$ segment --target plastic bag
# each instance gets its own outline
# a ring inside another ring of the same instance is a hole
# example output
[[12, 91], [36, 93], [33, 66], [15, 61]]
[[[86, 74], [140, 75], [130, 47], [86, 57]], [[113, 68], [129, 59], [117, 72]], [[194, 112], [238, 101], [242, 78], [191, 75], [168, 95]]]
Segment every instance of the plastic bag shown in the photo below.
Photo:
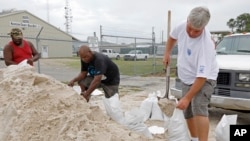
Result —
[[119, 99], [119, 95], [117, 94], [115, 94], [115, 95], [109, 98], [106, 98], [104, 97], [103, 101], [107, 114], [115, 121], [123, 125], [125, 125], [125, 121], [123, 112], [122, 112]]
[[26, 62], [29, 60], [26, 59], [24, 60], [17, 65], [19, 66], [23, 66], [30, 65]]
[[230, 125], [235, 125], [237, 120], [237, 115], [225, 115], [225, 113], [217, 125], [215, 129], [215, 135], [216, 141], [229, 141], [230, 137], [230, 132], [229, 134], [230, 129]]
[[165, 119], [166, 117], [165, 115], [160, 108], [158, 104], [158, 98], [155, 96], [150, 96], [147, 98], [141, 103], [140, 108], [143, 112], [144, 110], [144, 116], [143, 121], [145, 121], [149, 119], [152, 120], [161, 120], [161, 121]]
[[150, 98], [147, 98], [143, 101], [142, 102], [140, 106], [140, 110], [144, 112], [143, 115], [144, 113], [143, 120], [144, 121], [145, 121], [149, 119], [151, 115], [153, 103], [152, 103]]
[[168, 141], [190, 141], [189, 131], [187, 126], [186, 121], [184, 117], [183, 111], [177, 108], [176, 107], [172, 116], [171, 116], [168, 122], [167, 126], [168, 132], [167, 137]]
[[163, 121], [166, 116], [165, 115], [160, 108], [158, 104], [158, 98], [154, 98], [152, 102], [152, 111], [151, 115], [150, 120], [158, 120]]
[[130, 110], [132, 111], [125, 112], [125, 116], [126, 126], [127, 128], [141, 134], [150, 139], [153, 139], [153, 137], [148, 128], [144, 123], [143, 121], [144, 115], [144, 111], [140, 110], [139, 108], [135, 108], [135, 109]]

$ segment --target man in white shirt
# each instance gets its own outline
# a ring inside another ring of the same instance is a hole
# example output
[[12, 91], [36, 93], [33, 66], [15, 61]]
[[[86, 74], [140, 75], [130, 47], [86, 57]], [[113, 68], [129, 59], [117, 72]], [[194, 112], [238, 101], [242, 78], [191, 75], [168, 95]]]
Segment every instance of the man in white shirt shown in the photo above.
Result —
[[178, 76], [183, 83], [182, 88], [183, 97], [180, 100], [177, 105], [177, 108], [184, 110], [184, 116], [185, 116], [190, 133], [192, 141], [208, 141], [209, 125], [209, 119], [208, 106], [210, 99], [215, 87], [219, 69], [216, 60], [216, 56], [215, 45], [211, 37], [210, 32], [206, 29], [206, 25], [207, 25], [210, 19], [210, 13], [208, 9], [204, 7], [194, 7], [189, 14], [187, 20], [181, 23], [174, 28], [171, 32], [166, 45], [166, 51], [163, 60], [164, 65], [167, 66], [170, 62], [170, 57], [172, 49], [177, 42], [178, 46], [178, 56], [177, 60]]

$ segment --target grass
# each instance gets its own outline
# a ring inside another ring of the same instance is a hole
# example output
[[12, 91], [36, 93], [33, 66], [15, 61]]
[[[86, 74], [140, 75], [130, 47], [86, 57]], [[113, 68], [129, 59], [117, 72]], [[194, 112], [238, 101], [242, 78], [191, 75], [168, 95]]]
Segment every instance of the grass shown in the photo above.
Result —
[[[162, 62], [162, 58], [150, 58], [146, 61], [141, 61], [143, 60], [137, 61], [125, 61], [122, 59], [118, 60], [112, 59], [112, 60], [118, 67], [120, 71], [120, 74], [123, 75], [135, 76], [140, 75], [145, 76], [152, 75], [165, 76], [165, 70]], [[74, 57], [66, 60], [61, 60], [60, 64], [61, 63], [62, 63], [70, 67], [75, 68], [80, 68], [80, 62], [78, 57]], [[176, 60], [177, 59], [172, 59], [171, 66], [171, 72], [170, 74], [172, 77], [175, 76]]]
[[[136, 75], [163, 75], [165, 74], [165, 70], [162, 62], [162, 58], [150, 58], [146, 61], [131, 61], [117, 60], [113, 60], [118, 66], [121, 73], [121, 75], [131, 75], [129, 76]], [[175, 68], [175, 64], [177, 63], [174, 63], [171, 67], [171, 68]], [[172, 62], [176, 62], [176, 59], [173, 59]]]

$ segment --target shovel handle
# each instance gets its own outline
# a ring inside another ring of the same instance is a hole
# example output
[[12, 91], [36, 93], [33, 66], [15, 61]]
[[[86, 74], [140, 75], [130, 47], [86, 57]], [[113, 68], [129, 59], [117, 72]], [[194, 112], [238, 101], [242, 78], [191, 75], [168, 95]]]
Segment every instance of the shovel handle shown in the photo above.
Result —
[[170, 75], [170, 66], [168, 65], [166, 69], [166, 76], [169, 77]]
[[166, 90], [164, 98], [170, 99], [169, 98], [169, 85], [170, 81], [169, 83], [170, 79], [170, 66], [168, 65], [166, 69]]

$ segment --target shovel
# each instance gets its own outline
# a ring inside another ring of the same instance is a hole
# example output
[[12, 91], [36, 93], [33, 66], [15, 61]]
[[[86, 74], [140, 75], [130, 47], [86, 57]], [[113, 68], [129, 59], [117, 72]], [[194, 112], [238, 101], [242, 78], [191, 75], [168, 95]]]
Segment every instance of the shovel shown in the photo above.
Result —
[[169, 92], [170, 78], [170, 65], [168, 65], [166, 69], [166, 90], [164, 98], [170, 99], [169, 98]]

